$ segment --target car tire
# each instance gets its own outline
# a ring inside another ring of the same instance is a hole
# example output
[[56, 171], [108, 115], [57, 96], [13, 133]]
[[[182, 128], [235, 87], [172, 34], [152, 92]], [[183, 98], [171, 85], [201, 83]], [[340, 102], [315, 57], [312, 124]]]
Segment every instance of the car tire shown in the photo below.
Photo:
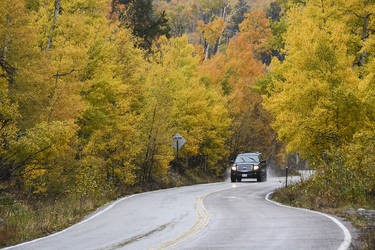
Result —
[[235, 177], [231, 177], [231, 182], [236, 182], [236, 178]]
[[257, 176], [257, 182], [261, 182], [262, 180], [263, 179], [259, 176]]
[[237, 178], [237, 182], [241, 182], [241, 178]]

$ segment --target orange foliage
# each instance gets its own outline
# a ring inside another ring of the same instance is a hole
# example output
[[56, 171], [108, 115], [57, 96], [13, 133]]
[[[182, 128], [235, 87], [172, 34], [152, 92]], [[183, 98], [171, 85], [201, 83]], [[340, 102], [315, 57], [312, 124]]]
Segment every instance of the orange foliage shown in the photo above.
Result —
[[111, 21], [111, 22], [119, 24], [119, 19], [118, 15], [124, 11], [126, 7], [125, 4], [121, 4], [119, 0], [111, 0], [109, 1], [108, 2], [108, 7], [107, 9], [108, 17]]
[[230, 41], [228, 48], [225, 55], [219, 53], [203, 63], [200, 69], [210, 79], [210, 83], [219, 88], [224, 87], [223, 84], [227, 84], [227, 87], [234, 90], [239, 89], [243, 90], [246, 89], [250, 90], [249, 87], [255, 85], [255, 79], [262, 76], [264, 72], [264, 67], [262, 63], [255, 58], [253, 50], [253, 44], [248, 43], [247, 34], [240, 33]]
[[264, 71], [264, 67], [262, 63], [255, 58], [252, 48], [253, 48], [253, 45], [248, 43], [246, 34], [242, 33], [232, 39], [227, 50], [228, 66], [230, 68], [235, 69], [234, 77], [236, 77], [235, 81], [239, 81], [244, 82], [248, 85], [253, 85], [255, 78], [260, 76]]
[[262, 97], [251, 89], [255, 86], [256, 78], [260, 78], [266, 73], [265, 67], [259, 59], [260, 52], [265, 51], [266, 45], [271, 36], [268, 26], [267, 20], [263, 11], [259, 10], [255, 10], [249, 14], [245, 20], [240, 26], [241, 32], [231, 39], [225, 54], [219, 53], [210, 59], [203, 62], [200, 68], [202, 74], [206, 75], [205, 80], [210, 84], [219, 89], [227, 96], [228, 106], [232, 120], [231, 128], [233, 135], [231, 141], [232, 154], [247, 151], [259, 150], [266, 154], [270, 153], [275, 134], [269, 124], [271, 119], [269, 114], [265, 111], [262, 105]]
[[226, 26], [226, 24], [222, 18], [218, 18], [213, 21], [205, 25], [203, 21], [198, 21], [197, 24], [197, 29], [202, 33], [204, 38], [207, 42], [209, 44], [214, 45], [222, 34]]
[[259, 54], [267, 51], [267, 44], [270, 40], [272, 36], [271, 30], [270, 29], [268, 20], [264, 11], [259, 9], [257, 9], [247, 14], [245, 19], [239, 26], [241, 34], [245, 36], [249, 43], [253, 45], [253, 49], [257, 57], [259, 58]]
[[251, 103], [255, 100], [260, 101], [260, 97], [258, 94], [251, 91], [250, 87], [255, 85], [255, 79], [260, 77], [265, 73], [263, 64], [254, 57], [253, 48], [253, 44], [249, 44], [246, 33], [241, 33], [230, 42], [227, 52], [227, 58], [226, 68], [232, 73], [229, 81], [233, 89], [233, 91], [230, 96], [231, 110], [235, 113], [243, 112], [251, 106]]

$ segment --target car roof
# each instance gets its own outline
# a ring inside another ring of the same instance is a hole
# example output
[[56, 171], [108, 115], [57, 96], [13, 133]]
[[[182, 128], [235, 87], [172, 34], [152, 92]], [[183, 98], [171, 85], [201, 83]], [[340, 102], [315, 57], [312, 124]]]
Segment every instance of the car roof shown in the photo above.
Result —
[[247, 153], [244, 153], [238, 154], [238, 156], [243, 155], [259, 155], [262, 153], [256, 152], [251, 152]]

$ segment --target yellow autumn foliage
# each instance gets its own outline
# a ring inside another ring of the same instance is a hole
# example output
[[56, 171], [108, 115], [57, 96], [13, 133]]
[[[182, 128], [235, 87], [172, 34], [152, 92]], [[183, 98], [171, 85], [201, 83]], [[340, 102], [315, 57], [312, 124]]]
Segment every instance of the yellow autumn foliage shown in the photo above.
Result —
[[274, 116], [273, 128], [277, 131], [279, 139], [284, 142], [289, 152], [300, 152], [302, 157], [309, 160], [311, 166], [319, 171], [314, 181], [331, 201], [347, 200], [364, 202], [375, 186], [373, 174], [375, 167], [371, 151], [373, 146], [372, 139], [374, 135], [374, 79], [373, 74], [374, 66], [374, 35], [372, 30], [375, 26], [374, 18], [375, 4], [371, 1], [350, 0], [352, 1], [306, 1], [305, 5], [289, 3], [288, 20], [288, 29], [284, 36], [286, 56], [285, 62], [274, 60], [271, 66], [271, 79], [264, 88], [269, 94], [266, 100], [266, 107]]

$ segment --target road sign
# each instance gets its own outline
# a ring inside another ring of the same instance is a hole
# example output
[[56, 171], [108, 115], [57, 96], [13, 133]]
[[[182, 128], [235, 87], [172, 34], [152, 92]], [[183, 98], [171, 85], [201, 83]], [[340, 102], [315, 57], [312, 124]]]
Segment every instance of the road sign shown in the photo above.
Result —
[[178, 133], [177, 133], [171, 138], [173, 138], [172, 141], [172, 145], [176, 150], [180, 150], [182, 147], [186, 142], [185, 138]]

